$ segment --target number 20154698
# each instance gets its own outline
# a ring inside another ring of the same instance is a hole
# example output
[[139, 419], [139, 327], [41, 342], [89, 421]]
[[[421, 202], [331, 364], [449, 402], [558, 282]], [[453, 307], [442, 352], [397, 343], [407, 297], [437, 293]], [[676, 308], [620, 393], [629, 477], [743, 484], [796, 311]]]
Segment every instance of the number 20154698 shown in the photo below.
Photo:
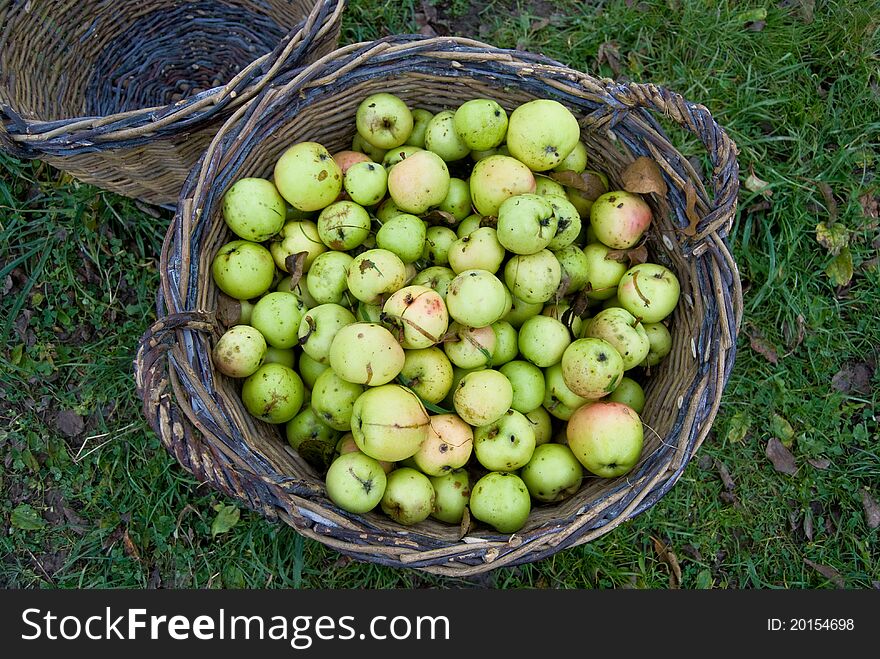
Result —
[[791, 618], [789, 619], [767, 618], [767, 629], [770, 631], [850, 631], [854, 630], [854, 619], [850, 618]]

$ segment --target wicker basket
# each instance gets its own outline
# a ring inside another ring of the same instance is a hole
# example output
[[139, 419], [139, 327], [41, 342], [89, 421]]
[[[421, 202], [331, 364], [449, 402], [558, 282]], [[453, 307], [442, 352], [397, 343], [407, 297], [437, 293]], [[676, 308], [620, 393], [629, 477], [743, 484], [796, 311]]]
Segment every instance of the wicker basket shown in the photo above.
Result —
[[[710, 430], [733, 363], [742, 307], [740, 280], [726, 241], [735, 213], [739, 180], [735, 146], [705, 109], [655, 85], [623, 84], [597, 79], [536, 55], [500, 49], [466, 39], [399, 36], [339, 49], [250, 106], [241, 108], [222, 128], [183, 189], [178, 210], [163, 246], [158, 320], [143, 337], [135, 362], [137, 384], [148, 420], [170, 452], [191, 474], [271, 519], [281, 519], [303, 534], [355, 558], [391, 566], [406, 566], [444, 575], [464, 576], [542, 559], [564, 548], [588, 542], [654, 505], [672, 487]], [[648, 242], [653, 259], [671, 266], [682, 281], [682, 300], [672, 319], [673, 351], [651, 375], [643, 418], [649, 428], [642, 460], [629, 475], [613, 480], [587, 479], [577, 495], [559, 504], [535, 505], [525, 528], [509, 537], [479, 525], [462, 538], [459, 529], [429, 520], [413, 527], [401, 527], [379, 512], [360, 516], [343, 512], [328, 500], [320, 475], [289, 448], [277, 428], [251, 418], [240, 401], [237, 383], [214, 371], [210, 347], [222, 331], [214, 315], [218, 294], [210, 275], [210, 262], [218, 247], [231, 238], [220, 213], [221, 195], [240, 176], [270, 176], [273, 164], [287, 146], [302, 140], [315, 140], [336, 151], [351, 144], [356, 106], [369, 93], [382, 90], [398, 94], [412, 105], [436, 111], [481, 95], [495, 98], [508, 109], [536, 97], [558, 98], [576, 113], [593, 163], [616, 180], [623, 167], [639, 155], [651, 156], [659, 162], [670, 190], [666, 198], [648, 196], [657, 217]], [[707, 148], [713, 168], [710, 194], [690, 163], [673, 148], [650, 112], [661, 113], [697, 136]], [[702, 217], [695, 232], [687, 230], [687, 188], [696, 191], [695, 210]]]
[[0, 148], [19, 158], [39, 158], [84, 181], [127, 196], [162, 205], [175, 204], [184, 180], [232, 109], [258, 94], [269, 80], [275, 80], [335, 49], [338, 43], [345, 0], [161, 0], [144, 3], [91, 0], [41, 2], [0, 0]]

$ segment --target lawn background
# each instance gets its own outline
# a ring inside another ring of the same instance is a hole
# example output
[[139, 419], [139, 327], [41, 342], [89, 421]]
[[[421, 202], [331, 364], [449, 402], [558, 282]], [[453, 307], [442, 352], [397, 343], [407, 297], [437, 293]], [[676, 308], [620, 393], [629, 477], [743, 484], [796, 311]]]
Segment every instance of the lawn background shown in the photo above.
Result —
[[[154, 318], [158, 254], [170, 214], [84, 185], [42, 163], [0, 158], [0, 492], [0, 585], [8, 587], [248, 587], [384, 588], [407, 587], [669, 588], [779, 588], [880, 588], [880, 508], [877, 407], [880, 346], [880, 289], [877, 179], [880, 94], [878, 71], [880, 3], [871, 0], [754, 2], [707, 0], [618, 0], [606, 2], [391, 2], [352, 0], [344, 20], [344, 43], [404, 32], [456, 34], [540, 52], [595, 75], [662, 84], [707, 107], [738, 144], [743, 187], [731, 241], [745, 287], [745, 316], [735, 368], [712, 432], [673, 490], [649, 511], [590, 544], [560, 552], [547, 560], [465, 581], [358, 563], [244, 509], [191, 479], [162, 448], [141, 415], [132, 377], [132, 359], [138, 339]], [[796, 473], [779, 472], [764, 451], [774, 437], [790, 449]], [[669, 128], [685, 155], [702, 158], [698, 143]]]

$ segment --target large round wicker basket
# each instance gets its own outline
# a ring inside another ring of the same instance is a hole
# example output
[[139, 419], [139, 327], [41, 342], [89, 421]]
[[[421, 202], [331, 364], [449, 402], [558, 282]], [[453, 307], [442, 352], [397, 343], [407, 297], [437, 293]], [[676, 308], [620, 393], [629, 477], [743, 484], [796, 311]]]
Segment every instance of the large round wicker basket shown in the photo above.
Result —
[[[738, 188], [737, 149], [705, 108], [657, 86], [603, 81], [534, 54], [500, 49], [467, 39], [398, 36], [341, 48], [237, 113], [223, 126], [186, 183], [162, 251], [158, 321], [144, 334], [135, 362], [137, 384], [149, 422], [178, 461], [197, 478], [268, 517], [285, 521], [300, 533], [358, 559], [393, 566], [406, 566], [444, 575], [469, 576], [499, 567], [532, 562], [598, 537], [654, 505], [672, 487], [711, 429], [733, 363], [742, 307], [740, 279], [726, 240], [735, 212]], [[278, 428], [250, 417], [240, 401], [238, 383], [219, 374], [212, 365], [211, 347], [222, 331], [215, 315], [219, 295], [210, 275], [211, 257], [230, 238], [220, 210], [223, 193], [241, 176], [271, 176], [273, 164], [287, 146], [302, 140], [320, 141], [332, 152], [349, 147], [354, 133], [354, 114], [361, 99], [377, 90], [397, 94], [412, 106], [437, 111], [475, 97], [493, 97], [509, 110], [535, 97], [559, 99], [577, 115], [593, 165], [606, 172], [617, 185], [624, 166], [642, 154], [658, 161], [669, 189], [667, 196], [646, 195], [656, 215], [648, 241], [652, 259], [672, 267], [682, 282], [682, 300], [672, 319], [673, 352], [651, 373], [643, 419], [649, 429], [641, 461], [629, 475], [611, 480], [590, 477], [573, 497], [556, 504], [535, 505], [524, 528], [510, 536], [478, 524], [463, 536], [458, 528], [428, 520], [405, 528], [379, 512], [353, 516], [328, 500], [320, 474], [289, 448]], [[696, 136], [705, 145], [712, 168], [707, 186], [689, 161], [672, 146], [652, 113], [664, 116]], [[687, 219], [696, 213], [701, 218], [695, 228]]]
[[195, 0], [162, 0], [142, 3], [89, 0], [41, 2], [0, 0], [0, 148], [19, 158], [39, 158], [81, 180], [127, 196], [162, 205], [174, 205], [188, 173], [232, 110], [257, 94], [268, 84], [333, 50], [338, 43], [345, 0]]

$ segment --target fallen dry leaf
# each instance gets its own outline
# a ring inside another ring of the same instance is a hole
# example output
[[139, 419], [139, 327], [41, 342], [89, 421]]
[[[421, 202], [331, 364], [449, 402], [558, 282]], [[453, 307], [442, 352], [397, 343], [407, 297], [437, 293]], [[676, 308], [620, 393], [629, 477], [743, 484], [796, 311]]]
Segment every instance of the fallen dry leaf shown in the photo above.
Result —
[[561, 172], [550, 172], [549, 177], [554, 180], [567, 187], [570, 187], [581, 192], [584, 198], [593, 201], [603, 194], [606, 190], [603, 180], [596, 174], [589, 171], [585, 171], [579, 174], [572, 171], [563, 171]]
[[609, 250], [604, 257], [605, 260], [613, 260], [622, 263], [627, 263], [629, 268], [630, 267], [647, 262], [648, 258], [648, 252], [645, 243], [634, 248], [618, 250]]
[[816, 563], [810, 559], [804, 558], [804, 563], [813, 568], [834, 584], [838, 588], [845, 588], [845, 581], [838, 571], [832, 567]]
[[750, 340], [750, 348], [767, 359], [767, 361], [774, 365], [778, 365], [779, 359], [778, 354], [775, 349], [767, 342], [760, 331], [752, 325], [747, 325], [745, 332]]
[[731, 491], [735, 490], [735, 484], [726, 465], [722, 462], [716, 459], [715, 464], [717, 471], [718, 469], [719, 476], [726, 490]]
[[290, 275], [290, 289], [295, 289], [303, 275], [305, 261], [308, 256], [308, 251], [304, 251], [288, 256], [285, 260], [285, 266]]
[[660, 195], [667, 195], [668, 187], [657, 164], [653, 159], [646, 157], [639, 157], [627, 166], [621, 174], [623, 189], [629, 192], [643, 194], [656, 193]]
[[688, 180], [685, 190], [685, 196], [686, 200], [685, 213], [690, 225], [683, 229], [684, 234], [691, 237], [696, 235], [698, 231], [697, 228], [700, 218], [695, 209], [697, 196], [694, 186]]
[[813, 459], [811, 458], [807, 460], [810, 465], [817, 469], [822, 470], [827, 470], [831, 463], [829, 459], [824, 458]]
[[599, 46], [597, 54], [597, 64], [607, 63], [614, 77], [618, 77], [621, 71], [620, 60], [620, 53], [617, 45], [613, 42], [606, 41]]
[[765, 450], [765, 454], [770, 460], [774, 468], [778, 472], [792, 475], [797, 472], [797, 468], [793, 454], [787, 449], [777, 437], [772, 437], [768, 442]]
[[819, 181], [817, 185], [824, 199], [829, 216], [828, 224], [832, 225], [837, 221], [838, 215], [838, 206], [832, 189], [827, 182]]
[[880, 525], [880, 505], [876, 502], [867, 489], [862, 489], [862, 502], [865, 513], [866, 522], [869, 528], [874, 529], [878, 528]]
[[842, 368], [832, 377], [831, 384], [834, 389], [842, 393], [856, 393], [868, 395], [871, 391], [871, 380], [874, 374], [874, 366], [866, 362], [857, 362], [846, 365]]
[[864, 216], [870, 218], [875, 219], [880, 218], [880, 198], [869, 192], [867, 192], [859, 196], [859, 202]]
[[439, 209], [435, 209], [420, 217], [429, 225], [455, 226], [459, 220], [451, 213]]
[[680, 566], [676, 554], [671, 550], [670, 546], [656, 538], [651, 536], [652, 541], [656, 552], [661, 561], [665, 563], [669, 569], [670, 573], [669, 578], [670, 589], [677, 589], [680, 587], [682, 575]]
[[805, 337], [805, 333], [806, 325], [804, 316], [799, 314], [796, 318], [795, 323], [795, 329], [792, 329], [791, 324], [787, 321], [783, 322], [783, 334], [786, 346], [790, 349], [782, 358], [790, 356], [801, 344]]
[[57, 413], [55, 422], [56, 426], [61, 433], [68, 437], [75, 437], [79, 435], [83, 432], [85, 426], [83, 418], [76, 413], [70, 410], [64, 410]]
[[813, 541], [813, 517], [812, 512], [808, 507], [805, 513], [804, 517], [803, 526], [804, 534], [808, 541]]
[[772, 196], [773, 192], [770, 188], [769, 183], [761, 179], [755, 175], [752, 165], [749, 165], [749, 175], [743, 183], [744, 188], [751, 192], [759, 193], [766, 198]]
[[221, 293], [218, 297], [217, 308], [216, 313], [218, 321], [225, 327], [231, 327], [240, 323], [241, 317], [241, 302], [225, 294]]
[[459, 531], [459, 535], [458, 539], [460, 540], [466, 536], [474, 527], [469, 511], [469, 507], [465, 506], [462, 519], [460, 524]]

